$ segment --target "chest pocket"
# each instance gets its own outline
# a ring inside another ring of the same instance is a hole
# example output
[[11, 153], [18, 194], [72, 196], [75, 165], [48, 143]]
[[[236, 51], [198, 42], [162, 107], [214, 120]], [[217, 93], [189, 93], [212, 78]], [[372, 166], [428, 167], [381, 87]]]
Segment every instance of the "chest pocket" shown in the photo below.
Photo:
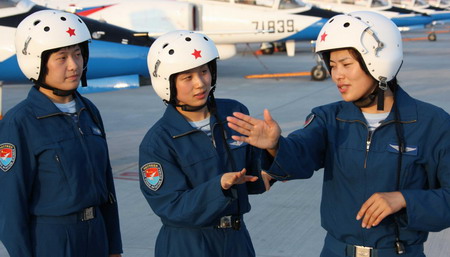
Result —
[[37, 178], [39, 181], [39, 185], [43, 188], [55, 188], [56, 191], [58, 187], [66, 187], [68, 184], [68, 179], [65, 172], [65, 168], [66, 164], [64, 163], [62, 150], [59, 144], [50, 144], [42, 147], [36, 155], [37, 163]]
[[184, 156], [181, 157], [181, 167], [186, 176], [188, 177], [191, 184], [194, 187], [204, 182], [209, 180], [222, 173], [219, 163], [218, 158], [217, 152], [211, 147], [211, 149], [204, 149], [203, 150], [201, 146], [200, 149], [190, 149], [190, 151], [186, 152]]

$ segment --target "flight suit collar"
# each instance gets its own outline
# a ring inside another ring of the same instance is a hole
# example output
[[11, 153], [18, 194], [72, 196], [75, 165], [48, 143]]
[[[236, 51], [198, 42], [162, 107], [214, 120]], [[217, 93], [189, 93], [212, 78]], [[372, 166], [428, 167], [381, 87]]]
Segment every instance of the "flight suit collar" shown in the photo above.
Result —
[[[397, 95], [397, 105], [399, 110], [401, 122], [408, 123], [417, 121], [417, 106], [415, 100], [410, 96], [401, 88], [399, 87], [396, 93]], [[346, 102], [342, 101], [342, 108], [337, 114], [336, 118], [339, 120], [353, 121], [357, 120], [362, 121], [366, 121], [360, 109], [351, 102]], [[395, 120], [395, 114], [392, 109], [385, 121], [386, 122]]]
[[[189, 123], [176, 109], [173, 105], [169, 104], [167, 107], [163, 117], [169, 127], [169, 132], [172, 137], [177, 137], [195, 132], [199, 131], [198, 130], [192, 127]], [[215, 118], [212, 116], [210, 116], [211, 122], [210, 120], [211, 125], [215, 123]]]
[[[33, 107], [33, 110], [36, 116], [36, 118], [40, 118], [50, 116], [57, 115], [62, 113], [61, 111], [49, 98], [33, 86], [30, 90], [27, 98], [30, 102]], [[82, 102], [76, 94], [74, 94], [74, 99], [76, 103], [77, 112], [84, 108], [84, 104]]]

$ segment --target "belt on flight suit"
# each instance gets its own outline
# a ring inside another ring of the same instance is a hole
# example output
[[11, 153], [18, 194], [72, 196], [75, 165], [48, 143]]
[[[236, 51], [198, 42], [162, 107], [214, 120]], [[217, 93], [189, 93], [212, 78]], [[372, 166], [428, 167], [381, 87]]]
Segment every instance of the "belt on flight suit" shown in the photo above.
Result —
[[[345, 250], [345, 256], [350, 257], [374, 257], [393, 256], [397, 256], [396, 250], [394, 247], [390, 248], [377, 248], [347, 244], [336, 239], [332, 236], [328, 234], [325, 240], [325, 247], [331, 250], [336, 253], [342, 254]], [[416, 245], [410, 245], [406, 246], [406, 253], [410, 252], [423, 251], [423, 244], [418, 244]]]
[[241, 224], [241, 216], [230, 215], [228, 216], [224, 216], [220, 218], [217, 226], [216, 227], [216, 228], [223, 229], [231, 228], [235, 230], [240, 230]]
[[34, 216], [33, 219], [36, 223], [51, 224], [71, 224], [75, 223], [88, 221], [94, 219], [97, 215], [98, 207], [88, 207], [76, 213], [71, 214], [62, 216]]

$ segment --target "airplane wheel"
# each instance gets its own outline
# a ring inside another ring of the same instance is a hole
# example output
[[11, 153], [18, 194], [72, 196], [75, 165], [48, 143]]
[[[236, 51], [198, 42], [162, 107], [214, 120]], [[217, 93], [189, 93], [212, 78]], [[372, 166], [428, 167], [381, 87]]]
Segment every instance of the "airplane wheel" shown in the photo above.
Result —
[[265, 55], [272, 55], [274, 52], [274, 48], [264, 48], [266, 49], [261, 49], [262, 53]]
[[431, 41], [436, 41], [437, 37], [435, 33], [433, 32], [429, 34], [428, 35], [428, 40]]
[[320, 65], [316, 65], [318, 66], [313, 67], [311, 71], [311, 76], [312, 80], [319, 81], [321, 81], [327, 78], [327, 72], [324, 66]]
[[266, 55], [270, 55], [274, 53], [275, 45], [272, 43], [263, 43], [261, 46], [260, 51], [261, 49], [262, 54]]
[[286, 46], [284, 42], [278, 42], [280, 43], [275, 43], [276, 49], [277, 47], [278, 52], [286, 52]]

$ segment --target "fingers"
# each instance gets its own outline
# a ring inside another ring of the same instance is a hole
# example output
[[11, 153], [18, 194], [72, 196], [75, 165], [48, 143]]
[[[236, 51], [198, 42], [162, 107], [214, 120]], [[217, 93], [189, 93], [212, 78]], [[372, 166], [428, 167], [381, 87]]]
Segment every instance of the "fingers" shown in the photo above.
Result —
[[369, 198], [362, 206], [358, 213], [357, 214], [356, 220], [360, 220], [365, 214], [367, 210], [370, 206], [372, 203], [371, 199], [373, 198]]
[[230, 116], [227, 117], [228, 124], [230, 124], [230, 123], [239, 127], [246, 130], [251, 130], [253, 127], [253, 123], [250, 123], [244, 120], [240, 119]]
[[271, 127], [279, 127], [278, 123], [273, 119], [268, 109], [265, 109], [264, 112], [264, 119], [267, 124]]
[[228, 125], [228, 127], [243, 135], [248, 136], [251, 134], [251, 131], [250, 131], [252, 127], [246, 123], [239, 120], [235, 118], [231, 117], [227, 117]]
[[234, 184], [242, 184], [246, 182], [253, 182], [259, 179], [257, 178], [259, 177], [253, 176], [246, 175], [246, 170], [244, 167], [238, 174], [237, 179]]
[[239, 136], [233, 135], [231, 136], [233, 140], [240, 141], [244, 142], [249, 143], [249, 141], [248, 137], [243, 136]]
[[263, 171], [261, 172], [261, 176], [263, 179], [264, 184], [266, 192], [267, 191], [269, 191], [271, 187], [270, 184], [270, 180], [271, 182], [272, 178], [267, 172]]
[[[251, 130], [252, 127], [259, 122], [261, 122], [261, 120], [239, 112], [235, 112], [233, 113], [234, 117], [230, 116], [227, 117], [227, 121], [234, 123], [234, 124], [239, 126], [248, 130]], [[268, 109], [264, 109], [264, 114], [263, 112], [264, 117], [264, 121], [265, 121], [270, 124], [276, 124], [276, 122], [272, 117]]]
[[387, 216], [386, 211], [387, 210], [380, 205], [375, 203], [369, 207], [366, 212], [362, 221], [362, 227], [365, 228], [369, 229], [374, 226], [377, 226], [381, 220], [382, 220]]
[[383, 210], [378, 210], [378, 206], [376, 203], [375, 195], [372, 195], [362, 206], [357, 215], [356, 219], [358, 220], [363, 219], [361, 225], [363, 228], [367, 228], [368, 229], [372, 227], [374, 225], [373, 222], [379, 216], [382, 211]]
[[357, 215], [356, 219], [358, 220], [363, 219], [361, 226], [364, 228], [370, 229], [371, 227], [379, 225], [381, 221], [389, 215], [393, 214], [406, 207], [406, 203], [403, 196], [400, 192], [391, 192], [387, 193], [376, 193], [371, 196], [362, 206]]
[[233, 116], [239, 119], [240, 120], [244, 121], [251, 124], [254, 124], [258, 119], [252, 117], [248, 115], [238, 112], [233, 112]]
[[273, 123], [274, 121], [268, 109], [264, 109], [264, 120], [269, 123]]
[[[384, 209], [383, 211], [379, 212], [379, 214], [373, 215], [372, 216], [370, 220], [369, 220], [367, 224], [372, 224], [371, 227], [375, 227], [375, 226], [379, 225], [380, 222], [389, 215], [391, 214], [388, 210]], [[370, 228], [369, 226], [368, 228]]]
[[242, 184], [248, 182], [253, 182], [259, 179], [255, 176], [250, 176], [246, 175], [246, 170], [245, 168], [238, 172], [228, 172], [223, 174], [221, 178], [221, 185], [223, 189], [227, 190], [236, 184]]
[[258, 177], [254, 176], [245, 176], [245, 182], [254, 182], [258, 180]]
[[238, 174], [239, 177], [241, 177], [245, 176], [246, 172], [246, 168], [243, 168]]

